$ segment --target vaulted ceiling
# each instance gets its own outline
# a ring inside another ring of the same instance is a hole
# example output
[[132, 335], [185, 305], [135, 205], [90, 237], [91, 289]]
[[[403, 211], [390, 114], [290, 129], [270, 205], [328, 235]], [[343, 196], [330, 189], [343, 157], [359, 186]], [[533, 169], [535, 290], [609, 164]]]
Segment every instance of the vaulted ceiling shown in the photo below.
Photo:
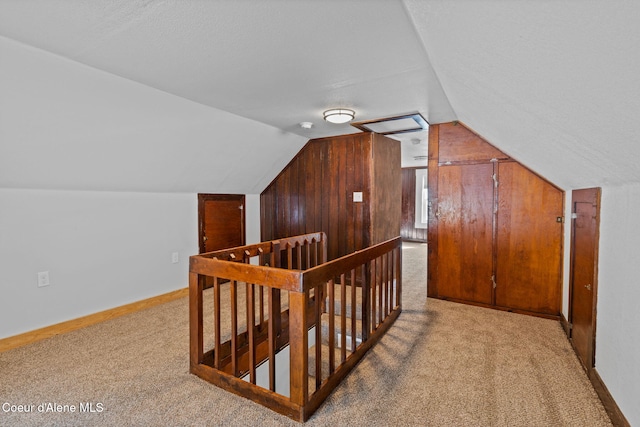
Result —
[[[324, 123], [321, 112], [332, 107], [353, 107], [359, 121], [419, 111], [431, 123], [460, 120], [501, 149], [564, 188], [640, 182], [638, 130], [632, 124], [640, 111], [640, 29], [640, 5], [634, 1], [369, 0], [171, 1], [147, 0], [74, 1], [70, 0], [0, 0], [0, 150], [0, 187], [85, 189], [92, 190], [260, 192], [309, 138], [356, 132], [352, 126]], [[309, 131], [298, 126], [304, 120], [315, 123]], [[426, 150], [424, 141], [412, 149]]]

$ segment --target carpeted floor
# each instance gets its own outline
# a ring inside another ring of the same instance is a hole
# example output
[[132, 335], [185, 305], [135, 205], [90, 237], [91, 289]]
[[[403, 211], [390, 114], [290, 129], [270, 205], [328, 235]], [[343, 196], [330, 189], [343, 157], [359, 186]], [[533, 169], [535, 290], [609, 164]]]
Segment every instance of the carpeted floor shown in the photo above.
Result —
[[[376, 345], [306, 424], [313, 426], [374, 426], [397, 425], [440, 426], [609, 426], [610, 422], [558, 323], [554, 321], [426, 298], [426, 245], [405, 243], [403, 253], [403, 312], [387, 335]], [[0, 426], [203, 426], [207, 425], [244, 426], [250, 425], [275, 426], [298, 424], [257, 404], [228, 393], [188, 373], [188, 305], [186, 298], [0, 354]], [[45, 405], [42, 409], [55, 409], [52, 405], [76, 405], [76, 412], [38, 412], [40, 403]], [[34, 413], [12, 412], [11, 405], [23, 405]], [[85, 412], [78, 412], [82, 402]], [[95, 412], [88, 412], [87, 402]]]

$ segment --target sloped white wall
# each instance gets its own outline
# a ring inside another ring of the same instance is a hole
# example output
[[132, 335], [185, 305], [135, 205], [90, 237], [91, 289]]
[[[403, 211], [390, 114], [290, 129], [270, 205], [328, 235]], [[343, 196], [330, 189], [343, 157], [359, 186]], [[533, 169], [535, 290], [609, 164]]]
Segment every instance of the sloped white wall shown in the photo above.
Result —
[[640, 3], [636, 1], [596, 1], [458, 0], [403, 0], [422, 39], [434, 69], [458, 118], [500, 149], [565, 189], [640, 182], [638, 131], [634, 123], [640, 110], [640, 85], [637, 77], [640, 72], [640, 57], [637, 52], [640, 41]]
[[[259, 194], [307, 140], [253, 121], [173, 96], [0, 37], [0, 238], [0, 339], [157, 295], [187, 286], [188, 256], [197, 253], [197, 192], [250, 194], [247, 206], [247, 240], [259, 240]], [[51, 286], [37, 289], [36, 273], [49, 270]], [[179, 251], [180, 263], [171, 264], [171, 253]]]
[[0, 37], [0, 188], [65, 189], [76, 190], [259, 194], [305, 143], [306, 139], [257, 122], [200, 104], [85, 66], [73, 61]]
[[638, 402], [640, 395], [640, 311], [638, 307], [640, 300], [640, 224], [638, 220], [640, 209], [640, 183], [616, 187], [604, 187], [602, 192], [599, 256], [596, 350], [596, 368], [623, 413], [631, 425], [640, 425], [640, 406]]

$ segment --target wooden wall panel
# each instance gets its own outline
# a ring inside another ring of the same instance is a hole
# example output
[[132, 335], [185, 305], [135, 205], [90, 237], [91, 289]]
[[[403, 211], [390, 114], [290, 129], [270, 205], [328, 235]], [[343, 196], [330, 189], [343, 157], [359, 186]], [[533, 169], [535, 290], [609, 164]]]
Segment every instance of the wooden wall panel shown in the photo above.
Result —
[[438, 125], [440, 142], [438, 161], [441, 164], [448, 162], [456, 163], [454, 162], [476, 161], [496, 159], [506, 159], [509, 157], [485, 141], [477, 135], [461, 124], [455, 122]]
[[[428, 238], [429, 250], [428, 296], [450, 298], [465, 302], [550, 317], [559, 317], [561, 308], [563, 239], [562, 224], [564, 193], [552, 184], [511, 159], [460, 123], [431, 125], [429, 143], [429, 201], [430, 205]], [[487, 209], [488, 199], [483, 196], [491, 194], [491, 209]], [[485, 238], [490, 229], [491, 245]], [[487, 293], [486, 283], [491, 283], [492, 289]]]
[[438, 245], [438, 297], [471, 301], [487, 304], [492, 304], [493, 290], [491, 278], [493, 267], [493, 184], [491, 177], [493, 173], [493, 164], [476, 164], [472, 165], [454, 165], [439, 168], [439, 203], [437, 209], [439, 241]]
[[401, 162], [400, 142], [377, 134], [373, 134], [372, 157], [373, 166], [370, 170], [373, 192], [372, 190], [370, 207], [374, 213], [384, 213], [384, 215], [375, 214], [371, 216], [372, 220], [372, 239], [371, 244], [377, 244], [400, 235], [400, 228], [402, 213], [401, 197], [402, 193]]
[[563, 218], [563, 195], [561, 191], [516, 162], [499, 163], [497, 251], [497, 270], [496, 305], [553, 315], [560, 315], [561, 305], [561, 284], [562, 236], [563, 224], [557, 220]]
[[[374, 234], [377, 238], [390, 235], [396, 223], [394, 237], [399, 236], [400, 222], [400, 169], [399, 142], [391, 139], [366, 133], [348, 135], [311, 140], [267, 188], [261, 195], [261, 240], [269, 240], [304, 233], [323, 231], [328, 235], [328, 258], [333, 259], [370, 245]], [[356, 190], [363, 193], [363, 203], [353, 202], [353, 194]], [[377, 166], [372, 160], [373, 147], [377, 147], [380, 162]], [[372, 183], [375, 179], [377, 187], [376, 196], [372, 198]], [[372, 219], [376, 214], [380, 217], [372, 228]]]
[[416, 170], [427, 169], [425, 168], [402, 168], [402, 213], [401, 230], [400, 234], [403, 239], [408, 241], [427, 242], [427, 228], [415, 228], [416, 180]]

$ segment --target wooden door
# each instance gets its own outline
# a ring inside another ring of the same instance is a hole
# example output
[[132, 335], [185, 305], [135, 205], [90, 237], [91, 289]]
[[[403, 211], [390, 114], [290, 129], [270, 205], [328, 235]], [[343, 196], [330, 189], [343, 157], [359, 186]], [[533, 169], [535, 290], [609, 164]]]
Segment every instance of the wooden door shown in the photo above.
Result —
[[216, 250], [239, 246], [245, 245], [245, 215], [244, 213], [245, 195], [233, 195], [225, 194], [221, 195], [211, 194], [198, 194], [199, 226], [199, 237], [200, 253], [210, 252]]
[[595, 311], [597, 291], [597, 262], [598, 252], [600, 188], [595, 188], [572, 191], [572, 217], [571, 242], [570, 293], [569, 320], [572, 324], [571, 339], [574, 349], [585, 368], [590, 369], [595, 365]]
[[496, 261], [496, 295], [495, 304], [502, 307], [555, 316], [559, 316], [561, 307], [563, 192], [516, 162], [501, 162], [498, 166], [498, 203]]
[[438, 167], [438, 200], [436, 210], [438, 240], [437, 296], [441, 298], [447, 298], [488, 304], [492, 304], [493, 238], [492, 233], [494, 207], [493, 163], [442, 166]]

